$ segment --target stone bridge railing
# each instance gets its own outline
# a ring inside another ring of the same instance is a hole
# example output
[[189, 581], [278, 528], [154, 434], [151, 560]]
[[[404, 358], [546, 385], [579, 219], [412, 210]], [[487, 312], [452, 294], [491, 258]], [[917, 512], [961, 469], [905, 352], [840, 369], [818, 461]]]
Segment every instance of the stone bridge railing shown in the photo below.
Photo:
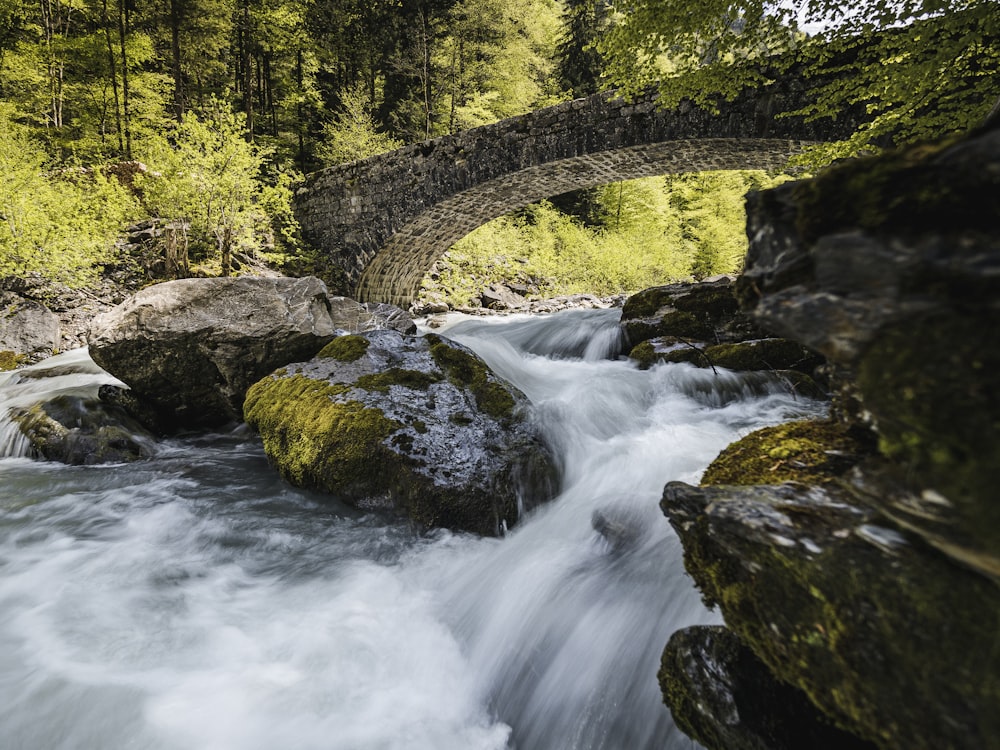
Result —
[[779, 169], [808, 143], [846, 137], [858, 125], [853, 117], [811, 122], [776, 115], [805, 105], [803, 81], [785, 80], [721, 104], [715, 112], [685, 102], [671, 110], [657, 109], [653, 94], [630, 103], [609, 93], [563, 103], [496, 123], [417, 144], [370, 158], [334, 167], [309, 175], [297, 194], [296, 211], [307, 239], [330, 254], [333, 261], [344, 269], [356, 298], [405, 305], [414, 299], [425, 271], [449, 246], [483, 223], [536, 201], [574, 189], [661, 174], [724, 169]]

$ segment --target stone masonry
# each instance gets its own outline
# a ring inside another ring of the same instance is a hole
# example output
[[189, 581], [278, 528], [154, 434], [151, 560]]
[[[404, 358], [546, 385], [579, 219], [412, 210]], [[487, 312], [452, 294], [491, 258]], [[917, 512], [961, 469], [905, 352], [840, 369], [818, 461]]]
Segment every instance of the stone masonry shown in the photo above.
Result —
[[564, 103], [496, 123], [412, 145], [385, 154], [337, 166], [309, 175], [296, 195], [296, 212], [308, 240], [325, 251], [344, 269], [357, 299], [407, 305], [414, 299], [425, 271], [455, 242], [485, 222], [542, 199], [571, 190], [636, 178], [682, 172], [730, 169], [780, 169], [809, 143], [846, 137], [858, 124], [853, 116], [807, 122], [800, 118], [774, 116], [805, 105], [803, 81], [791, 78], [744, 94], [733, 101], [721, 103], [715, 112], [684, 102], [672, 111], [656, 108], [655, 93], [630, 102], [607, 92]]

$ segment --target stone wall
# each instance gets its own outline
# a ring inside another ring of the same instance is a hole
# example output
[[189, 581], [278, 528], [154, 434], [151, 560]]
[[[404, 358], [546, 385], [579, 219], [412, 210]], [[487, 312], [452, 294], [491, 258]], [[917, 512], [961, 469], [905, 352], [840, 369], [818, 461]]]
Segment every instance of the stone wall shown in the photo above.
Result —
[[775, 114], [804, 105], [803, 83], [793, 78], [743, 95], [713, 112], [685, 102], [669, 112], [656, 108], [654, 94], [629, 102], [607, 93], [560, 104], [486, 126], [416, 144], [385, 154], [312, 173], [297, 193], [296, 210], [308, 240], [329, 254], [344, 271], [358, 299], [406, 304], [414, 297], [424, 272], [451, 244], [487, 221], [541, 199], [571, 190], [654, 175], [717, 169], [776, 169], [810, 142], [844, 137], [857, 125], [851, 117], [805, 123], [801, 118], [775, 118]]

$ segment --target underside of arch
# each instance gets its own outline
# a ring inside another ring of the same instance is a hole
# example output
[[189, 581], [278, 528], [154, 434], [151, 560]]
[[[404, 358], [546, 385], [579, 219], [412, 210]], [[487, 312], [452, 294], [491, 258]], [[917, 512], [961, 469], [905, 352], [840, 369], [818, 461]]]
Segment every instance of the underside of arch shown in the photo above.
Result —
[[388, 302], [405, 307], [415, 300], [423, 277], [432, 264], [452, 245], [475, 229], [491, 220], [548, 197], [574, 190], [645, 177], [688, 172], [745, 169], [781, 170], [785, 168], [790, 157], [803, 151], [812, 141], [780, 139], [738, 139], [719, 138], [679, 140], [595, 153], [529, 167], [483, 183], [438, 202], [396, 231], [367, 265], [358, 283], [356, 299], [373, 302]]

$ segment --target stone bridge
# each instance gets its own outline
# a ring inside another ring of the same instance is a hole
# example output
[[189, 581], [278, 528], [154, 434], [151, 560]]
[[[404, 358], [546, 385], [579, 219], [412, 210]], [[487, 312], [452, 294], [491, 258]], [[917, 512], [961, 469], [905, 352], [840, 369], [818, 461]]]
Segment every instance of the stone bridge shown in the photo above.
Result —
[[775, 115], [804, 106], [806, 86], [800, 79], [789, 79], [743, 94], [712, 112], [687, 102], [672, 110], [657, 109], [654, 94], [629, 102], [607, 93], [567, 102], [527, 114], [311, 174], [296, 194], [296, 212], [307, 239], [331, 256], [334, 263], [344, 269], [354, 297], [364, 301], [391, 302], [405, 307], [414, 299], [427, 268], [455, 242], [488, 221], [542, 199], [572, 190], [636, 178], [682, 172], [731, 169], [780, 169], [809, 143], [847, 137], [858, 124], [853, 116], [813, 121]]

